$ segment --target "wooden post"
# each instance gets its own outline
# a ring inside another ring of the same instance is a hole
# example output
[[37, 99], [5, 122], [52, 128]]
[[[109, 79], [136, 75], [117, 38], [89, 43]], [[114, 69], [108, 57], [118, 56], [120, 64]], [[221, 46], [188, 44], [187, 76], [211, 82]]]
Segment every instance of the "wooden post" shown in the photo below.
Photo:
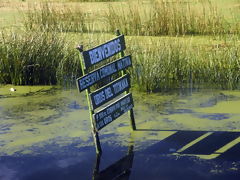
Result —
[[100, 179], [98, 177], [100, 166], [101, 158], [101, 154], [97, 154], [96, 156], [95, 167], [94, 165], [92, 180], [95, 180]]
[[[98, 131], [96, 130], [95, 121], [93, 119], [94, 110], [92, 108], [90, 99], [89, 95], [91, 92], [90, 93], [90, 88], [87, 88], [86, 90], [86, 94], [89, 110], [91, 123], [93, 139], [94, 139], [94, 143], [96, 148], [96, 152], [97, 154], [101, 154], [102, 152], [101, 146], [99, 138]], [[87, 70], [84, 65], [82, 57], [79, 55], [80, 62], [81, 66], [81, 69], [84, 76], [87, 72], [88, 74]], [[76, 48], [80, 51], [81, 55], [83, 51], [83, 46], [81, 45]]]
[[[134, 108], [130, 109], [129, 113], [131, 125], [133, 130], [137, 130], [136, 129], [135, 119], [133, 109]], [[116, 35], [119, 36], [121, 35], [119, 30], [116, 30]], [[126, 70], [124, 70], [126, 69], [122, 70], [122, 77], [125, 73], [126, 75]], [[124, 57], [125, 55], [123, 50], [121, 53], [121, 57]], [[126, 94], [129, 93], [129, 89], [128, 91], [127, 89]]]

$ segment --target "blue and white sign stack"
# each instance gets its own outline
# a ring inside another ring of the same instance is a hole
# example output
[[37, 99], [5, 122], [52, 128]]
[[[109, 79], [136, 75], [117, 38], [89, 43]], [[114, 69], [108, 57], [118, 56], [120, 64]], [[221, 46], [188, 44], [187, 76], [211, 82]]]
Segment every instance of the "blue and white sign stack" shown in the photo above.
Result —
[[[86, 90], [89, 103], [90, 118], [92, 123], [93, 131], [93, 135], [96, 147], [97, 153], [101, 153], [101, 148], [98, 133], [99, 129], [100, 130], [110, 123], [115, 120], [126, 112], [130, 111], [130, 118], [133, 131], [136, 129], [133, 111], [133, 107], [134, 107], [132, 95], [129, 91], [130, 87], [130, 75], [126, 73], [126, 68], [131, 67], [132, 63], [131, 55], [125, 56], [124, 51], [126, 48], [125, 42], [124, 35], [120, 35], [119, 31], [117, 31], [118, 35], [117, 37], [103, 44], [93, 48], [86, 51], [79, 49], [82, 55], [81, 62], [83, 76], [77, 79], [77, 85], [80, 92]], [[90, 89], [91, 86], [98, 87], [105, 82], [110, 79], [112, 80], [114, 78], [116, 79], [111, 82], [98, 89], [95, 89], [92, 93]], [[121, 58], [111, 61], [107, 63], [104, 63], [107, 59], [120, 53]], [[94, 68], [98, 63], [104, 64], [96, 69]], [[94, 69], [88, 73], [89, 68]]]

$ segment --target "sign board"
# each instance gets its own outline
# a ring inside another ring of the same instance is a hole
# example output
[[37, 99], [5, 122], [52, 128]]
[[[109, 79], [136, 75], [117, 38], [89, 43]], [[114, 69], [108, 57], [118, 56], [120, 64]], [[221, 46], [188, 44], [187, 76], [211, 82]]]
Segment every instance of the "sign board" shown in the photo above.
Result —
[[[126, 112], [129, 111], [129, 115], [131, 124], [133, 130], [136, 130], [136, 128], [133, 110], [133, 100], [132, 95], [129, 91], [130, 87], [130, 75], [126, 73], [125, 69], [132, 66], [132, 62], [131, 55], [125, 56], [124, 51], [126, 48], [124, 36], [120, 34], [119, 30], [117, 30], [117, 37], [109, 41], [94, 48], [84, 51], [83, 49], [83, 45], [79, 45], [77, 48], [81, 53], [83, 57], [81, 60], [81, 67], [83, 74], [83, 76], [77, 79], [77, 85], [80, 92], [86, 90], [87, 99], [89, 107], [89, 110], [92, 128], [92, 132], [94, 141], [96, 148], [96, 152], [98, 153], [102, 152], [99, 138], [98, 131], [119, 117]], [[98, 68], [97, 69], [94, 65], [103, 61], [117, 54], [120, 53], [121, 58], [110, 62]], [[98, 83], [100, 88], [92, 92], [90, 87]], [[118, 99], [101, 108], [98, 112], [96, 109], [102, 106], [110, 101], [114, 99], [114, 98]], [[119, 78], [113, 81], [114, 82], [109, 82], [109, 79], [115, 78]], [[89, 67], [92, 67], [93, 71], [89, 72]], [[121, 95], [121, 98], [117, 97]]]
[[110, 123], [116, 119], [129, 110], [133, 108], [134, 105], [133, 104], [132, 94], [130, 93], [124, 96], [106, 107], [103, 109], [94, 114], [94, 117], [96, 125], [97, 130], [99, 130], [106, 126], [106, 125]]
[[132, 66], [132, 62], [131, 57], [130, 55], [119, 59], [100, 68], [89, 73], [77, 79], [77, 82], [78, 88], [80, 92], [90, 87], [100, 81], [107, 77], [108, 77], [128, 67]]
[[127, 74], [123, 76], [114, 81], [113, 82], [90, 94], [92, 105], [93, 109], [95, 109], [106, 103], [130, 88], [130, 78], [128, 74]]
[[109, 58], [118, 53], [121, 52], [126, 49], [124, 35], [121, 35], [116, 38], [109, 41], [104, 44], [101, 45], [89, 50], [83, 52], [83, 57], [85, 65], [85, 68], [88, 68], [108, 58]]

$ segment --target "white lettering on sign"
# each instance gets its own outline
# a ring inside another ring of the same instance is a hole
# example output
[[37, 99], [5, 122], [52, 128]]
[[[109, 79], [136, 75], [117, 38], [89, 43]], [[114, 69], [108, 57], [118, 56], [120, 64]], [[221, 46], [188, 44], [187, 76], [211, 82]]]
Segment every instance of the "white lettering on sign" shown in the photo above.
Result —
[[99, 121], [101, 122], [98, 122], [96, 126], [97, 126], [97, 130], [98, 129], [104, 126], [104, 122], [103, 121]]
[[94, 102], [97, 106], [98, 105], [105, 101], [113, 96], [113, 95], [112, 91], [110, 87], [107, 88], [97, 93], [93, 96]]
[[123, 69], [131, 65], [131, 61], [130, 58], [124, 58], [122, 61], [118, 61], [117, 66], [117, 68], [120, 69], [118, 70]]
[[97, 71], [93, 73], [88, 75], [89, 76], [86, 76], [79, 80], [81, 81], [79, 81], [81, 89], [86, 89], [84, 88], [91, 86], [95, 82], [99, 80], [100, 80], [100, 76], [98, 72], [99, 71]]
[[118, 39], [115, 40], [103, 45], [104, 46], [101, 46], [89, 51], [89, 55], [91, 64], [96, 64], [98, 62], [102, 61], [102, 60], [107, 58], [121, 51], [122, 49], [119, 37]]
[[86, 89], [99, 81], [115, 73], [128, 67], [132, 65], [131, 58], [131, 56], [125, 56], [127, 57], [122, 58], [111, 63], [90, 73], [78, 79], [79, 90], [82, 91], [85, 89]]
[[106, 88], [104, 92], [105, 92], [106, 99], [108, 99], [112, 97], [113, 95], [112, 91], [110, 87]]
[[121, 101], [121, 106], [122, 106], [130, 102], [130, 97], [128, 97], [124, 99]]
[[92, 100], [93, 108], [96, 108], [100, 106], [108, 101], [112, 99], [126, 90], [126, 89], [130, 87], [129, 82], [129, 76], [123, 76], [114, 82], [103, 88], [99, 90], [98, 90], [90, 95]]
[[104, 101], [105, 101], [106, 98], [104, 92], [103, 91], [99, 93], [94, 96], [94, 100], [96, 104], [97, 105]]
[[113, 120], [111, 116], [108, 116], [103, 119], [103, 120], [105, 124], [107, 124], [111, 122], [113, 121], [111, 120]]
[[105, 78], [105, 77], [114, 73], [118, 71], [117, 70], [115, 64], [111, 64], [109, 65], [104, 67], [100, 69], [100, 75], [101, 79]]
[[96, 122], [96, 126], [98, 129], [99, 130], [111, 122], [116, 119], [129, 110], [133, 108], [132, 99], [132, 98], [131, 94], [128, 94], [121, 99], [105, 108], [105, 109], [95, 114], [94, 117]]
[[123, 78], [123, 80], [118, 82], [115, 84], [113, 84], [114, 92], [116, 94], [126, 88], [129, 87], [128, 81], [126, 77], [124, 80]]

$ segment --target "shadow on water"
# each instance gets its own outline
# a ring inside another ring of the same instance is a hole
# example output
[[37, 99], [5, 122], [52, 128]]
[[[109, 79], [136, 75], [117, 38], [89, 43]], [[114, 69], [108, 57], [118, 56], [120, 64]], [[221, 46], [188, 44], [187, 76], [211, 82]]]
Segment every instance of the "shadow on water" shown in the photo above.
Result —
[[[20, 155], [0, 157], [0, 168], [15, 178], [3, 178], [3, 180], [11, 180], [15, 179], [22, 180], [73, 180], [78, 179], [108, 180], [149, 179], [153, 180], [162, 179], [215, 179], [240, 179], [240, 132], [214, 131], [170, 131], [174, 133], [167, 137], [142, 150], [133, 150], [137, 142], [132, 142], [128, 147], [124, 146], [114, 146], [103, 142], [103, 153], [95, 155], [95, 150], [93, 146], [79, 148], [75, 147], [66, 147], [61, 150], [55, 150], [58, 152], [48, 154], [45, 152], [39, 155]], [[0, 177], [7, 177], [2, 175], [0, 171]], [[142, 128], [137, 131], [144, 131]], [[152, 130], [157, 132], [156, 128]], [[163, 132], [161, 129], [157, 131]], [[126, 154], [126, 147], [128, 150]]]
[[[178, 131], [159, 142], [146, 149], [145, 152], [148, 154], [165, 154], [186, 155], [208, 155], [213, 158], [225, 160], [236, 161], [240, 161], [240, 132], [215, 131]], [[137, 131], [144, 131], [146, 130], [140, 129]], [[153, 131], [161, 131], [163, 130], [158, 130], [154, 129]], [[151, 129], [147, 131], [152, 131]]]
[[[134, 166], [132, 171], [133, 173], [131, 177], [133, 179], [206, 179], [240, 179], [240, 132], [216, 131], [174, 131], [176, 132], [160, 141], [154, 143], [154, 144], [140, 152], [136, 152]], [[154, 129], [139, 129], [136, 131], [156, 131], [163, 132], [165, 131]]]

